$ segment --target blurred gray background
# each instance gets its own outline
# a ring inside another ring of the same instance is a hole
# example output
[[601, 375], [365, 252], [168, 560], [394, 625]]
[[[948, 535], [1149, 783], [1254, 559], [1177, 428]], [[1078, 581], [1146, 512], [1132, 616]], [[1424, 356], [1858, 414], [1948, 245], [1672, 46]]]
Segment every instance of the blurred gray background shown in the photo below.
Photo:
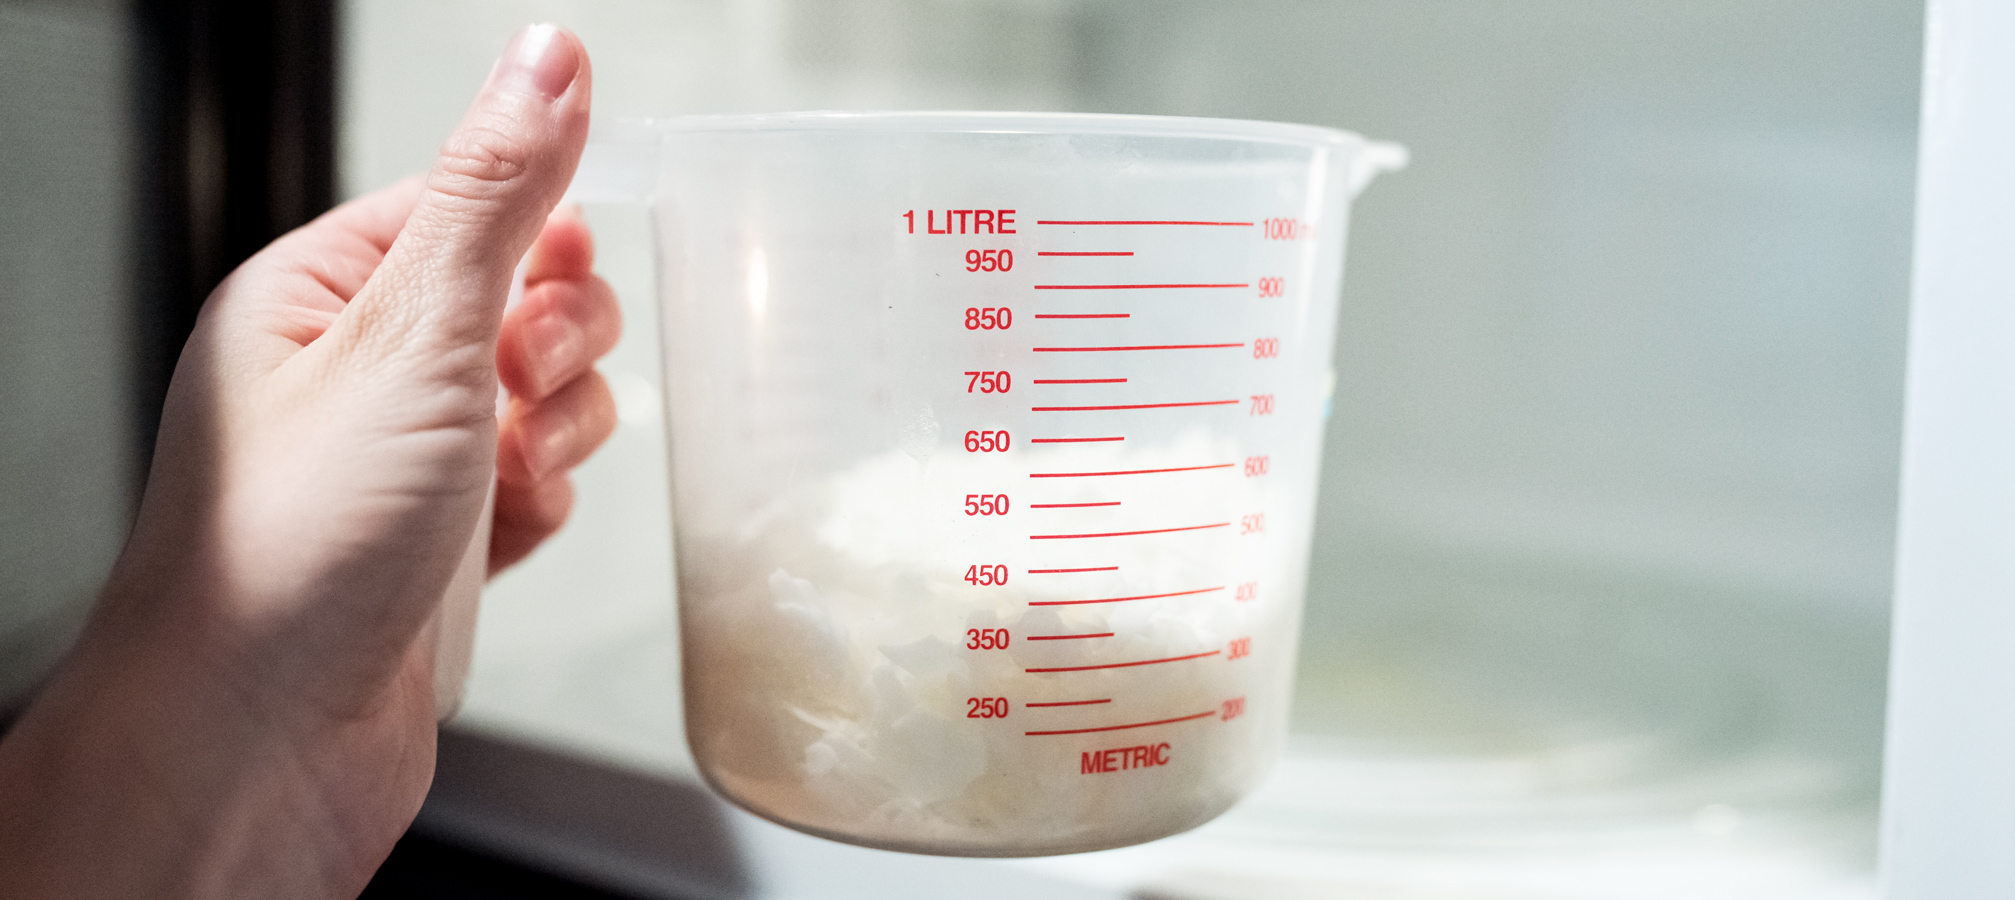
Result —
[[31, 685], [65, 647], [124, 537], [139, 464], [133, 431], [129, 325], [130, 162], [131, 136], [127, 105], [128, 43], [122, 5], [114, 0], [75, 0], [57, 3], [0, 3], [0, 232], [0, 711]]

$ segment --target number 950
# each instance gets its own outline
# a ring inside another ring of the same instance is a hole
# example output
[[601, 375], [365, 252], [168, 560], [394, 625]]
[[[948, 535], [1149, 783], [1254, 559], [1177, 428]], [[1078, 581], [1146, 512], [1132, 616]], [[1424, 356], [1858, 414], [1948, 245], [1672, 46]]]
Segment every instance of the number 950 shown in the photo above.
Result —
[[1011, 270], [1013, 265], [1013, 255], [1011, 250], [986, 250], [972, 249], [965, 253], [966, 270], [973, 272], [1006, 272]]

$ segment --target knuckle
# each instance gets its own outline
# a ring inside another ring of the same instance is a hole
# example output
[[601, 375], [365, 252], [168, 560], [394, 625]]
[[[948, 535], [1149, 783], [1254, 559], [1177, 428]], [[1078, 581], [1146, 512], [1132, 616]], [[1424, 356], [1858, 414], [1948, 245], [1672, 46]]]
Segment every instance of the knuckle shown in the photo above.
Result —
[[528, 142], [501, 129], [486, 125], [476, 125], [458, 130], [442, 147], [436, 166], [428, 178], [428, 187], [438, 193], [470, 200], [490, 199], [519, 179], [530, 168], [532, 152]]

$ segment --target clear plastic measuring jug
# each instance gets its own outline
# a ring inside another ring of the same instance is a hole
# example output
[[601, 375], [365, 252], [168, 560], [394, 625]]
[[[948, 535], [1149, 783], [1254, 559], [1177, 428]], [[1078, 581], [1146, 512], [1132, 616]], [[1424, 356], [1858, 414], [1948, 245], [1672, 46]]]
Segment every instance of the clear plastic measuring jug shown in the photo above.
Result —
[[816, 114], [668, 120], [592, 148], [575, 186], [577, 199], [648, 199], [656, 219], [688, 739], [702, 773], [717, 790], [754, 813], [812, 834], [892, 850], [976, 856], [1040, 855], [1116, 847], [1184, 831], [1224, 811], [1261, 777], [1285, 736], [1350, 197], [1378, 171], [1403, 165], [1404, 149], [1317, 127], [1179, 118], [972, 113]]

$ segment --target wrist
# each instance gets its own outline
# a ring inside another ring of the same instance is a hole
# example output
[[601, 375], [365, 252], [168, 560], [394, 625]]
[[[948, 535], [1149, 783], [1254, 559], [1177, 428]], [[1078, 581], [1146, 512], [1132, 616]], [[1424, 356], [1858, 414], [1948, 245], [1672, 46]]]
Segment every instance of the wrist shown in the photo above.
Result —
[[[329, 741], [330, 725], [317, 725], [235, 684], [197, 640], [127, 640], [121, 632], [164, 633], [158, 629], [125, 628], [101, 615], [0, 747], [0, 849], [9, 859], [0, 869], [0, 897], [188, 897], [354, 896], [418, 806], [394, 823], [346, 822], [306, 773], [322, 761], [300, 751]], [[431, 774], [431, 732], [423, 756]]]

